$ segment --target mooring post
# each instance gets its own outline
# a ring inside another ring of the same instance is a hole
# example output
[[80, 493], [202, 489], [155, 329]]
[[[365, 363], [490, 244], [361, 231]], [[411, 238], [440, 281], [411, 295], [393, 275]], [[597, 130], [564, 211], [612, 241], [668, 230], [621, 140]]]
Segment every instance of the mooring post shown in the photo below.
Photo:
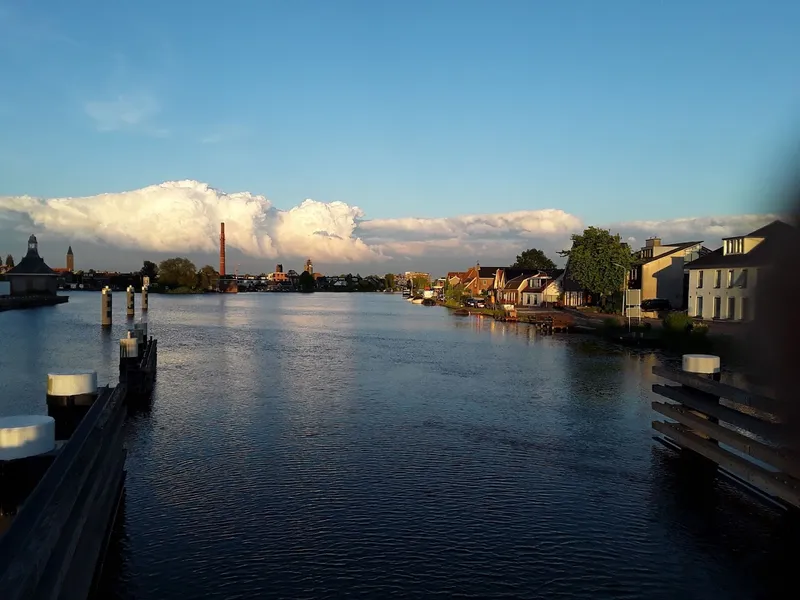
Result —
[[129, 285], [126, 290], [126, 314], [129, 319], [133, 319], [135, 315], [135, 290], [133, 286]]
[[120, 382], [128, 382], [128, 372], [131, 367], [135, 367], [139, 359], [139, 343], [135, 333], [129, 330], [128, 337], [120, 339], [120, 358], [119, 369], [120, 373], [119, 378]]
[[63, 372], [49, 373], [47, 377], [47, 394], [46, 398], [48, 414], [55, 422], [55, 435], [57, 440], [65, 440], [70, 437], [84, 416], [98, 397], [97, 376], [96, 371], [77, 371], [73, 372]]
[[[703, 354], [685, 354], [682, 358], [682, 369], [684, 372], [691, 373], [716, 381], [720, 381], [721, 371], [721, 362], [719, 356]], [[690, 412], [713, 423], [718, 423], [718, 419], [698, 411], [691, 410]], [[708, 394], [703, 394], [705, 398], [715, 402], [719, 402], [719, 397]], [[693, 394], [698, 394], [703, 393], [683, 385], [685, 392]], [[698, 432], [694, 433], [718, 445], [718, 441]]]
[[50, 463], [52, 456], [46, 461], [43, 456], [53, 451], [55, 447], [55, 422], [52, 417], [41, 415], [21, 415], [0, 418], [0, 515], [14, 515], [37, 484], [40, 477]]
[[144, 322], [134, 324], [133, 334], [137, 338], [139, 351], [139, 356], [143, 356], [146, 347], [147, 341], [147, 324], [148, 323]]
[[148, 312], [149, 304], [149, 291], [147, 285], [143, 285], [141, 292], [141, 312]]
[[103, 327], [110, 327], [112, 324], [112, 290], [107, 286], [102, 289], [101, 296], [101, 322]]

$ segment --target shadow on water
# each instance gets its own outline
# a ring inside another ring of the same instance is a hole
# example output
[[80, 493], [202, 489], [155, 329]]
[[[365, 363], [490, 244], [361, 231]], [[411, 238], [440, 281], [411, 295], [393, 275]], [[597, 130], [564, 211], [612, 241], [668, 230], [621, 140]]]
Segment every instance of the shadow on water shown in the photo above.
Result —
[[740, 577], [729, 580], [731, 596], [753, 598], [779, 598], [796, 585], [796, 558], [800, 553], [800, 529], [796, 514], [766, 505], [743, 490], [736, 484], [721, 476], [714, 477], [707, 462], [688, 452], [676, 451], [656, 443], [651, 452], [652, 469], [655, 476], [652, 507], [656, 521], [673, 523], [672, 535], [686, 540], [708, 557], [709, 564], [726, 564], [726, 571], [740, 573]]

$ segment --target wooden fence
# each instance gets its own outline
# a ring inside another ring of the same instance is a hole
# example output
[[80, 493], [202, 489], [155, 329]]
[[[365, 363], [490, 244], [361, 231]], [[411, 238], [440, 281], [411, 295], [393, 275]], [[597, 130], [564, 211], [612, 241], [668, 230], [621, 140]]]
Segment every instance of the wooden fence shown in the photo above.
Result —
[[123, 489], [125, 476], [124, 465], [126, 452], [123, 446], [122, 429], [126, 413], [126, 389], [124, 383], [112, 388], [103, 389], [96, 400], [15, 517], [9, 528], [0, 539], [0, 596], [4, 600], [23, 600], [44, 598], [75, 599], [86, 600], [92, 587], [98, 562], [104, 549]]
[[775, 499], [786, 506], [800, 508], [800, 462], [796, 453], [788, 448], [779, 415], [783, 413], [779, 402], [771, 397], [722, 383], [711, 373], [689, 372], [684, 356], [684, 371], [659, 366], [653, 367], [653, 373], [678, 385], [652, 385], [653, 392], [673, 402], [652, 401], [652, 409], [673, 421], [653, 421], [652, 427], [681, 448], [691, 451], [716, 464], [720, 468]]

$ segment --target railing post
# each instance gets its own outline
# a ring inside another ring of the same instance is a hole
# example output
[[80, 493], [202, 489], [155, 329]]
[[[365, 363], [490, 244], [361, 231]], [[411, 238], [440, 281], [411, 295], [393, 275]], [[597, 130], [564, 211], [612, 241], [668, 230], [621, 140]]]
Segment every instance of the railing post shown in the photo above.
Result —
[[[721, 369], [720, 357], [714, 355], [700, 354], [685, 354], [682, 358], [682, 369], [684, 372], [691, 373], [716, 381], [720, 381]], [[705, 399], [719, 403], [719, 397], [695, 390], [686, 386], [682, 386], [685, 391], [690, 394], [702, 394]], [[692, 410], [690, 412], [713, 423], [718, 423], [718, 419], [710, 416], [698, 411]], [[706, 435], [695, 431], [695, 434], [713, 443], [718, 444], [718, 441], [713, 439]]]

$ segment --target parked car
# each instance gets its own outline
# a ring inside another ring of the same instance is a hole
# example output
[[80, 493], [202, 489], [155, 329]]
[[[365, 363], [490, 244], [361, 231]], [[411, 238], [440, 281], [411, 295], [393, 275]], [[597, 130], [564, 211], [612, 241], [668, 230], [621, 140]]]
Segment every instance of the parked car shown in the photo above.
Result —
[[646, 299], [641, 302], [641, 311], [655, 312], [668, 311], [672, 310], [671, 304], [669, 300], [665, 299]]
[[469, 298], [464, 302], [465, 306], [469, 307], [480, 308], [485, 308], [485, 303], [484, 299], [480, 298]]

